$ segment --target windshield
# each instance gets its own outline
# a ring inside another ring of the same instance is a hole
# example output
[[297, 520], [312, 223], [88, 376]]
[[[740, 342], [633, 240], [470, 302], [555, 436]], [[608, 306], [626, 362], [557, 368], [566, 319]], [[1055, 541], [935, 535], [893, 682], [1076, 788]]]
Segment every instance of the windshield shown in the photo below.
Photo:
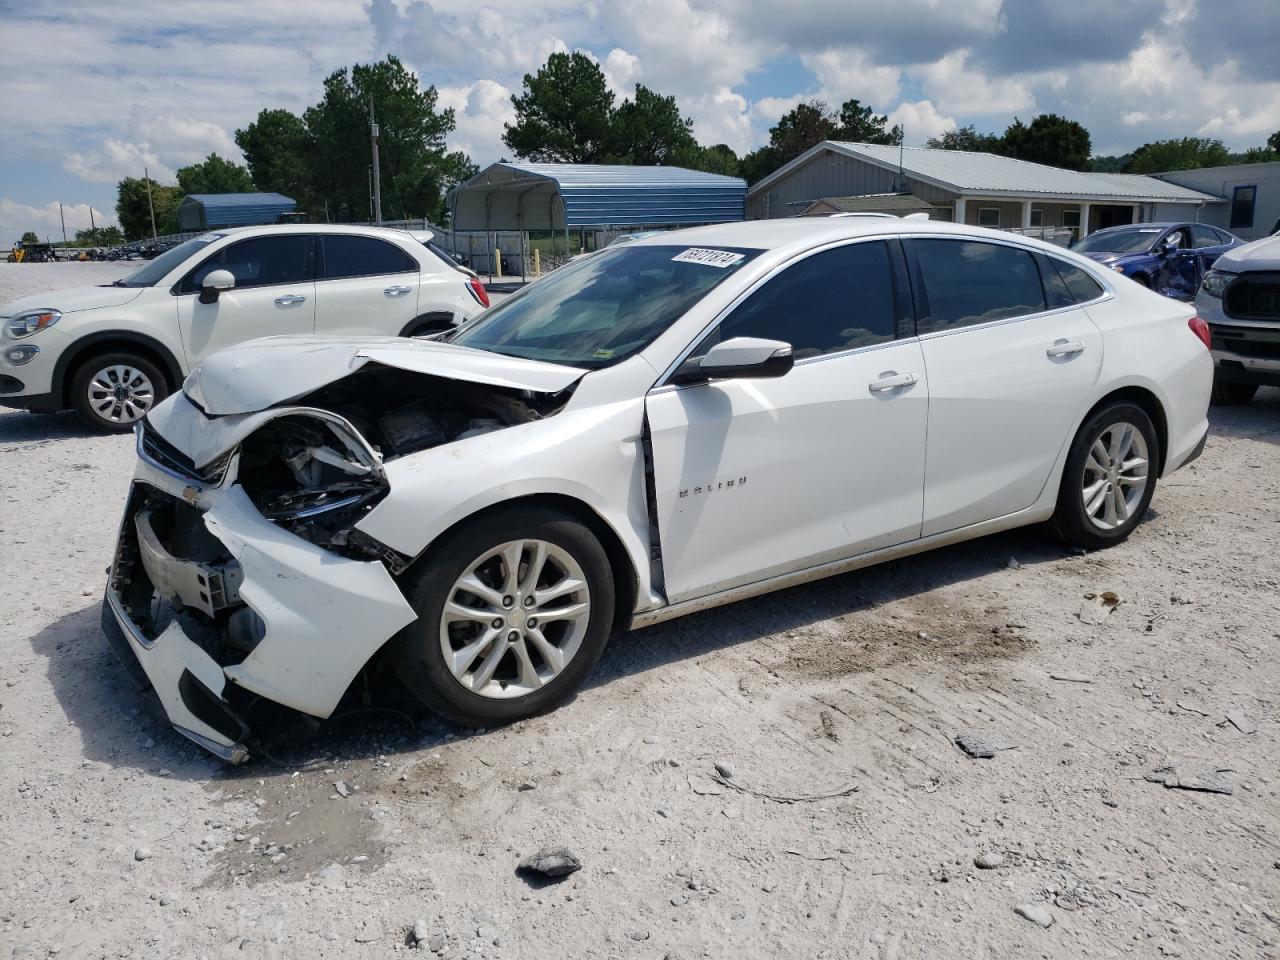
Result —
[[1161, 233], [1163, 228], [1145, 228], [1102, 232], [1093, 234], [1072, 245], [1071, 249], [1076, 252], [1085, 253], [1097, 252], [1128, 253], [1145, 251]]
[[154, 285], [183, 262], [215, 241], [222, 238], [226, 234], [210, 233], [186, 241], [160, 254], [138, 270], [123, 279], [115, 281], [115, 286], [134, 287], [148, 287]]
[[643, 349], [712, 289], [756, 256], [761, 251], [741, 248], [693, 248], [677, 245], [648, 246], [626, 244], [594, 254], [561, 268], [478, 317], [457, 332], [450, 342], [506, 355], [594, 368], [610, 366]]

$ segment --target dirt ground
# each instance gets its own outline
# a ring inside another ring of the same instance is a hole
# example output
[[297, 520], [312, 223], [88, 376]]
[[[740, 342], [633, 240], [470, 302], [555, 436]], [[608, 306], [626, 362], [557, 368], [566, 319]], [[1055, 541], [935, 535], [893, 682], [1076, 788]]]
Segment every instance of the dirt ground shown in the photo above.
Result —
[[[517, 958], [925, 958], [1280, 957], [1280, 390], [1266, 390], [1247, 408], [1217, 409], [1204, 458], [1160, 484], [1149, 517], [1122, 547], [1075, 556], [1033, 530], [1000, 535], [616, 637], [587, 689], [555, 714], [492, 732], [454, 730], [391, 699], [345, 712], [303, 747], [230, 769], [192, 746], [148, 712], [98, 630], [100, 595], [133, 459], [131, 437], [88, 436], [69, 415], [0, 414], [0, 558], [0, 759], [0, 957], [375, 958], [406, 950], [414, 921], [423, 920], [423, 956]], [[25, 290], [109, 281], [119, 265], [0, 265], [0, 303]], [[565, 845], [583, 868], [558, 884], [532, 885], [514, 871], [519, 859], [546, 845]], [[952, 740], [967, 730], [998, 747], [992, 759], [969, 758]], [[1014, 911], [1044, 912], [1047, 929]]]

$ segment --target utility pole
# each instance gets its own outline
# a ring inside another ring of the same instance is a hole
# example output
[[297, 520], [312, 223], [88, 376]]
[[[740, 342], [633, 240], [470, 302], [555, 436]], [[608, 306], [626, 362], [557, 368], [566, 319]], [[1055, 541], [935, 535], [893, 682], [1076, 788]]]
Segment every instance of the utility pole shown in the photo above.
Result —
[[375, 120], [373, 98], [370, 94], [370, 116], [372, 151], [372, 173], [373, 187], [374, 221], [376, 225], [382, 225], [381, 189], [380, 182], [379, 149], [379, 127]]
[[60, 222], [61, 220], [62, 234], [64, 246], [67, 242], [65, 219], [63, 209], [63, 204], [59, 201]]
[[153, 237], [153, 241], [157, 239], [157, 233], [153, 201], [149, 175], [146, 167], [144, 165], [144, 182], [146, 186], [148, 199]]
[[94, 218], [94, 212], [91, 204], [89, 204], [89, 213], [91, 221], [91, 231], [96, 231], [96, 224]]

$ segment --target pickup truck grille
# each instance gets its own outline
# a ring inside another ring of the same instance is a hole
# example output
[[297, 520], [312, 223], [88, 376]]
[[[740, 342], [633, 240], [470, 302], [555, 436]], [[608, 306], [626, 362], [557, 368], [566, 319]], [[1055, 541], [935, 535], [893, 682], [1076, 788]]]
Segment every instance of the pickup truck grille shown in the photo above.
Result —
[[1243, 273], [1239, 279], [1232, 283], [1225, 292], [1223, 307], [1225, 315], [1238, 319], [1280, 321], [1280, 272]]

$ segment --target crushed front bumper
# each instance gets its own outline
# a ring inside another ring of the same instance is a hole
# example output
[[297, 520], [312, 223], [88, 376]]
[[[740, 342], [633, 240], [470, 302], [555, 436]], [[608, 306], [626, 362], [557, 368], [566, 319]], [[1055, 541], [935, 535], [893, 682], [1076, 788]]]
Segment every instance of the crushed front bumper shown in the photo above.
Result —
[[182, 734], [232, 764], [246, 760], [255, 739], [269, 739], [271, 731], [252, 728], [290, 711], [321, 719], [330, 716], [353, 678], [388, 639], [417, 617], [382, 563], [341, 557], [305, 541], [265, 519], [234, 480], [234, 469], [216, 486], [207, 486], [142, 458], [127, 503], [103, 608], [103, 629], [137, 680], [155, 691], [171, 723]]

